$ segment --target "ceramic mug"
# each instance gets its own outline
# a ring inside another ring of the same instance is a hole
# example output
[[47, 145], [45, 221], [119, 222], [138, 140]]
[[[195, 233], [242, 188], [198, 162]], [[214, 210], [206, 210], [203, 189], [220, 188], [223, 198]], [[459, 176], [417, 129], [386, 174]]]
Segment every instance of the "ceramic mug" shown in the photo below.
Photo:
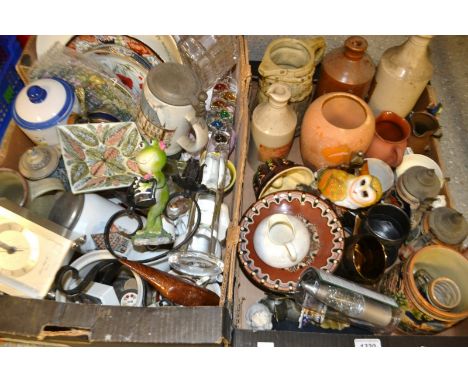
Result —
[[277, 268], [287, 268], [299, 264], [309, 251], [310, 243], [310, 235], [305, 225], [296, 217], [283, 214], [273, 214], [262, 221], [256, 229], [254, 236], [254, 247], [256, 252], [260, 259], [268, 265]]
[[[203, 118], [196, 117], [200, 112], [200, 108], [204, 108], [204, 100], [207, 94], [200, 91], [198, 81], [180, 64], [166, 63], [152, 68], [145, 80], [136, 122], [143, 136], [148, 140], [163, 141], [166, 146], [165, 151], [168, 156], [175, 155], [184, 150], [190, 153], [196, 153], [203, 149], [208, 141], [208, 128]], [[194, 140], [188, 137], [193, 130]], [[173, 80], [167, 80], [168, 76]]]
[[410, 124], [412, 129], [411, 134], [408, 141], [408, 146], [412, 149], [414, 153], [419, 154], [423, 154], [428, 150], [428, 146], [430, 142], [431, 137], [434, 136], [440, 137], [441, 134], [438, 133], [440, 126], [438, 119], [433, 115], [427, 112], [411, 112], [407, 117], [407, 119]]
[[390, 111], [384, 111], [375, 119], [375, 135], [365, 155], [370, 158], [377, 158], [383, 160], [392, 167], [396, 167], [401, 164], [405, 150], [407, 146], [408, 139], [411, 133], [411, 128], [408, 122], [397, 114]]
[[382, 277], [386, 269], [387, 257], [386, 250], [380, 241], [375, 237], [368, 234], [354, 236], [347, 240], [345, 250], [341, 261], [335, 274], [355, 282], [363, 284], [374, 284]]
[[65, 188], [61, 180], [56, 178], [48, 177], [50, 178], [46, 178], [34, 181], [27, 181], [29, 188], [29, 192], [27, 206], [28, 206], [38, 198], [45, 195], [50, 194], [54, 194], [58, 192], [64, 192]]

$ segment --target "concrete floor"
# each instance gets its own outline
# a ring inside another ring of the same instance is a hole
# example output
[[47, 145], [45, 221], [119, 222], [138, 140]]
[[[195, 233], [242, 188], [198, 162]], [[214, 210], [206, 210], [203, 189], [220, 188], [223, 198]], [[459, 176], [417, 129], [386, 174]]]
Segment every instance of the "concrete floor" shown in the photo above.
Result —
[[[455, 203], [454, 207], [468, 218], [468, 201], [466, 197], [466, 191], [468, 183], [468, 128], [467, 124], [468, 118], [468, 110], [466, 106], [468, 102], [468, 36], [435, 36], [431, 43], [431, 59], [434, 66], [434, 74], [431, 82], [436, 91], [438, 100], [444, 105], [439, 118], [443, 131], [443, 136], [440, 141], [443, 158], [446, 170], [445, 176], [450, 178], [449, 188]], [[389, 47], [401, 44], [407, 36], [365, 36], [369, 43], [368, 52], [376, 64], [377, 64], [383, 52]], [[252, 36], [246, 36], [248, 43], [250, 60], [260, 61], [268, 44], [273, 39], [281, 36]], [[334, 48], [342, 45], [347, 36], [324, 36], [327, 43], [327, 52]], [[305, 36], [288, 36], [292, 37], [307, 37]]]

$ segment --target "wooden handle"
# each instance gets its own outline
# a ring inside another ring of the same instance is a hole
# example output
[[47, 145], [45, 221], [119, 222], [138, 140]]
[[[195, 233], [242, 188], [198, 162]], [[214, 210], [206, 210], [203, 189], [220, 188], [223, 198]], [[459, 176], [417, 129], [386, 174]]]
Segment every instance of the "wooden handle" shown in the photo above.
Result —
[[120, 259], [119, 261], [144, 279], [165, 298], [178, 305], [191, 306], [215, 306], [219, 305], [219, 296], [213, 292], [205, 288], [200, 287], [171, 274], [136, 262]]

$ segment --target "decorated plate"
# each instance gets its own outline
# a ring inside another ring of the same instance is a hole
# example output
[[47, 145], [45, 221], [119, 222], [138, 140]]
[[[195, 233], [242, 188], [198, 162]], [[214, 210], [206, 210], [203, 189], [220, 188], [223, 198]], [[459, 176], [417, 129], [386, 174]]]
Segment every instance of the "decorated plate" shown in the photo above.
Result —
[[142, 139], [134, 122], [119, 122], [115, 123], [83, 124], [58, 126], [58, 131], [62, 153], [72, 193], [90, 192], [125, 187], [131, 184], [135, 176], [140, 176], [135, 158], [141, 147]]
[[[320, 268], [325, 271], [334, 272], [343, 254], [344, 242], [344, 232], [340, 222], [335, 213], [325, 201], [311, 194], [298, 191], [280, 191], [266, 196], [256, 202], [244, 213], [240, 225], [240, 239], [238, 247], [238, 255], [241, 266], [249, 278], [260, 287], [275, 292], [290, 293], [294, 292], [298, 280], [303, 271], [310, 267]], [[292, 215], [303, 221], [310, 233], [311, 242], [309, 252], [301, 263], [293, 267], [287, 268], [275, 268], [268, 265], [259, 258], [255, 251], [253, 241], [256, 229], [261, 221], [269, 216], [278, 213]]]
[[120, 45], [131, 49], [136, 53], [145, 58], [153, 65], [161, 62], [173, 62], [182, 63], [182, 59], [177, 47], [177, 45], [173, 37], [169, 35], [163, 35], [153, 36], [149, 35], [135, 36], [93, 36], [53, 35], [38, 35], [36, 41], [36, 53], [39, 58], [57, 42], [67, 46], [74, 45], [79, 52], [83, 52], [91, 47], [95, 47], [104, 43]]
[[139, 99], [145, 78], [152, 65], [144, 58], [135, 53], [130, 49], [114, 44], [108, 45], [100, 45], [84, 53], [85, 56], [91, 57], [106, 67], [119, 78], [122, 83], [132, 94], [137, 99]]

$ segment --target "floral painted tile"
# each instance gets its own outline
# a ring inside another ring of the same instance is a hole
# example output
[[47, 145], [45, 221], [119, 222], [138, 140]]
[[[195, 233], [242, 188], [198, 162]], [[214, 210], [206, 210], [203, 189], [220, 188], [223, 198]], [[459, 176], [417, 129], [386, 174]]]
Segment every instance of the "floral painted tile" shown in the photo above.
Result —
[[90, 192], [125, 187], [131, 184], [134, 177], [140, 175], [135, 157], [141, 148], [143, 141], [134, 122], [119, 122], [113, 123], [79, 124], [58, 126], [58, 131], [62, 153], [72, 192], [77, 193]]

